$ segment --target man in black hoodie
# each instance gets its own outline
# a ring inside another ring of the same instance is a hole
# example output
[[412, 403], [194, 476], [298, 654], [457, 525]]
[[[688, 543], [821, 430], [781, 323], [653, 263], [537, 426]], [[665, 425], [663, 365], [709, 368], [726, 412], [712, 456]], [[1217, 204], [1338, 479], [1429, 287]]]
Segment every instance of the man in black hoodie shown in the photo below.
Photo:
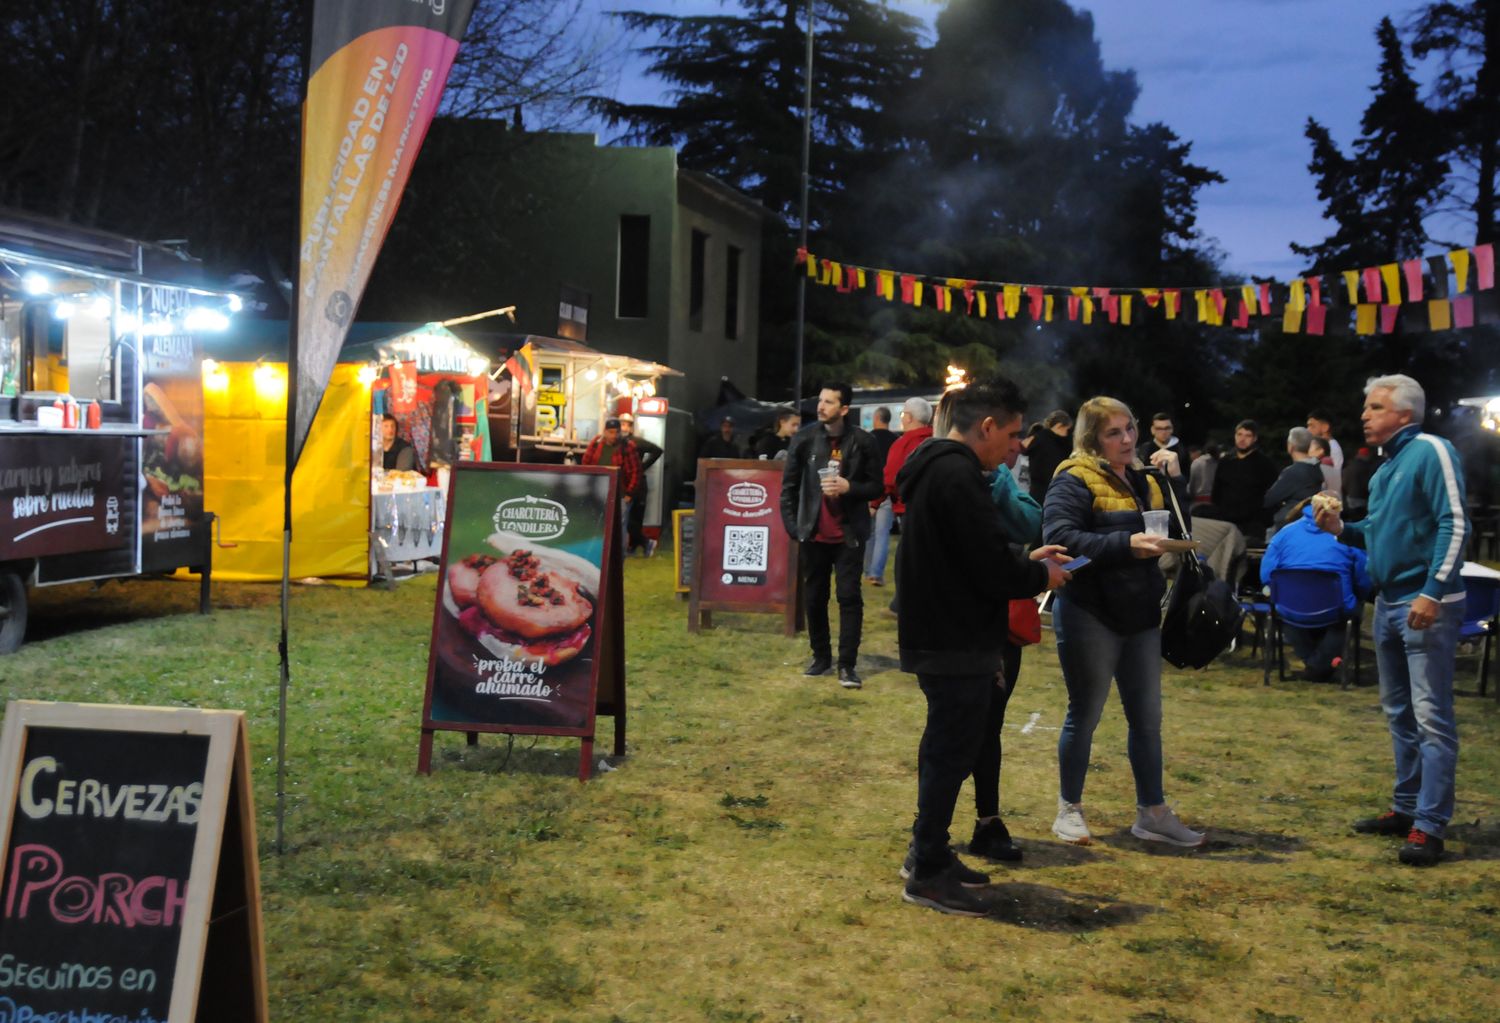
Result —
[[898, 554], [898, 642], [902, 669], [915, 674], [927, 702], [926, 724], [919, 748], [917, 814], [911, 847], [903, 871], [905, 901], [960, 915], [985, 915], [985, 905], [966, 889], [987, 885], [988, 877], [963, 865], [948, 847], [948, 833], [960, 788], [975, 762], [992, 689], [996, 684], [1007, 634], [1008, 602], [1061, 586], [1069, 578], [1060, 546], [1040, 547], [1027, 558], [1012, 552], [983, 474], [998, 467], [1019, 444], [1024, 403], [1014, 383], [1000, 377], [948, 392], [943, 399], [937, 420], [948, 431], [917, 448], [896, 478], [906, 512]]

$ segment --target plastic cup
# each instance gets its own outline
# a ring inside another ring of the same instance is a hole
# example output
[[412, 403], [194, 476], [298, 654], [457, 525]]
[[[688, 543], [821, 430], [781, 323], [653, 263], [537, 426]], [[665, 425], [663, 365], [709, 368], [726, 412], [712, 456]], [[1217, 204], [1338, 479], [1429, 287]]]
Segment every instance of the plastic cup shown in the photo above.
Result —
[[1152, 510], [1143, 513], [1145, 524], [1145, 533], [1150, 536], [1167, 537], [1170, 519], [1170, 513], [1165, 510]]

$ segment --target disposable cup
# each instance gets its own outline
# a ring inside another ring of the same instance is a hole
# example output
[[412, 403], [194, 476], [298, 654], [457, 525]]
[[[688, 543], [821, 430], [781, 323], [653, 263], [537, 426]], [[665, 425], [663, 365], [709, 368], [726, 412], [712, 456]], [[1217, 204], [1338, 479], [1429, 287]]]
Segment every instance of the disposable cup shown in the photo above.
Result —
[[1168, 536], [1170, 513], [1165, 510], [1152, 510], [1143, 513], [1146, 535], [1164, 537]]

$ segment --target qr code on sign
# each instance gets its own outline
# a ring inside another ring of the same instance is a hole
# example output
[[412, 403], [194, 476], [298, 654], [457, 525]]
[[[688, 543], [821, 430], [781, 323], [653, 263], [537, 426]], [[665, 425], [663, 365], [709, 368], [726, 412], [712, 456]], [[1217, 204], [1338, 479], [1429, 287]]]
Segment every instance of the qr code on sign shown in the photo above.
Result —
[[723, 568], [727, 570], [762, 572], [766, 570], [769, 541], [769, 526], [752, 527], [726, 526], [724, 531]]

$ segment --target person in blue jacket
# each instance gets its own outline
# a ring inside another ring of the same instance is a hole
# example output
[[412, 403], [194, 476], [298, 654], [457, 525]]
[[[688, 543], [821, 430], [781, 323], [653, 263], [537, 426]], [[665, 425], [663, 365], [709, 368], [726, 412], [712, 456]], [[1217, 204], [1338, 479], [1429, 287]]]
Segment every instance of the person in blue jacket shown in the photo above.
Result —
[[1383, 446], [1386, 459], [1370, 481], [1367, 516], [1359, 522], [1343, 522], [1337, 508], [1324, 505], [1315, 513], [1318, 525], [1348, 543], [1365, 548], [1376, 592], [1374, 630], [1381, 699], [1391, 733], [1395, 764], [1395, 784], [1390, 812], [1355, 822], [1356, 832], [1407, 836], [1398, 858], [1410, 866], [1430, 866], [1441, 860], [1445, 831], [1454, 809], [1456, 768], [1459, 746], [1455, 715], [1453, 683], [1458, 636], [1463, 618], [1465, 587], [1460, 572], [1470, 528], [1465, 511], [1465, 486], [1459, 456], [1447, 440], [1421, 431], [1426, 395], [1417, 380], [1398, 374], [1368, 380], [1362, 422], [1366, 444]]
[[[1302, 501], [1295, 521], [1275, 533], [1261, 561], [1261, 582], [1270, 585], [1272, 573], [1279, 569], [1303, 569], [1335, 572], [1341, 580], [1344, 612], [1354, 616], [1360, 603], [1373, 589], [1367, 569], [1367, 554], [1362, 550], [1340, 544], [1337, 539], [1317, 526], [1311, 498]], [[1303, 626], [1292, 613], [1278, 612], [1283, 622], [1282, 630], [1305, 665], [1307, 680], [1324, 683], [1331, 679], [1337, 666], [1334, 660], [1342, 654], [1344, 636], [1342, 628]]]

